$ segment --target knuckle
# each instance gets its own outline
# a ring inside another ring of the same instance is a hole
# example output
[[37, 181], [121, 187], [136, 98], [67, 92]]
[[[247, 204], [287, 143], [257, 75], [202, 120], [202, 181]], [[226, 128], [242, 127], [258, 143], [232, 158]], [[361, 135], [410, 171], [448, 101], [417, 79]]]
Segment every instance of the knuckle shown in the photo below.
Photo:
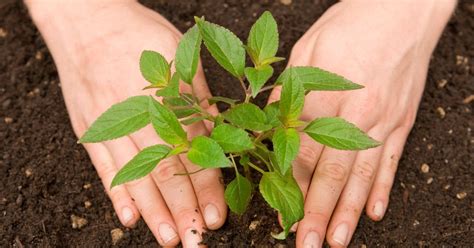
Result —
[[301, 145], [299, 151], [299, 152], [294, 162], [297, 165], [308, 171], [313, 171], [316, 164], [317, 153], [316, 153], [315, 149], [311, 147], [308, 145]]
[[101, 180], [104, 181], [107, 177], [111, 177], [111, 178], [115, 175], [116, 171], [112, 162], [110, 161], [104, 160], [100, 160], [98, 161], [94, 161], [94, 164], [97, 172]]
[[305, 212], [304, 220], [307, 221], [313, 225], [317, 223], [328, 223], [330, 219], [330, 216], [329, 216], [323, 212], [319, 211], [313, 211], [309, 210]]
[[158, 165], [153, 171], [152, 173], [153, 177], [156, 181], [156, 183], [161, 184], [167, 183], [168, 182], [174, 178], [175, 178], [175, 174], [180, 173], [178, 164], [173, 160], [169, 159], [164, 159], [166, 160], [161, 161]]
[[373, 179], [375, 175], [375, 167], [373, 164], [366, 161], [361, 161], [363, 162], [356, 163], [353, 168], [352, 170], [352, 174], [353, 174], [359, 178], [364, 182], [366, 183], [370, 183]]
[[[199, 207], [197, 206], [192, 206], [194, 207], [188, 206], [174, 206], [175, 212], [174, 216], [176, 216], [183, 221], [184, 221], [188, 222], [192, 220], [196, 220], [200, 218], [200, 214]], [[171, 209], [173, 209], [172, 206]]]
[[344, 182], [347, 176], [348, 172], [347, 166], [346, 166], [341, 163], [337, 161], [323, 161], [319, 166], [320, 169], [317, 172], [321, 178], [326, 178], [340, 183]]

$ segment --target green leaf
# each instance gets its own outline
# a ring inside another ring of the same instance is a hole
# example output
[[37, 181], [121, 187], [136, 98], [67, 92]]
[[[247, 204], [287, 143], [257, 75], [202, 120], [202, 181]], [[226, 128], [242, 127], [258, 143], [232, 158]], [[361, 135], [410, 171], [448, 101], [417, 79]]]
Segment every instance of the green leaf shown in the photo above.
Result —
[[266, 59], [271, 58], [275, 56], [278, 49], [279, 37], [277, 26], [277, 24], [275, 20], [269, 11], [265, 11], [258, 19], [252, 27], [249, 34], [248, 38], [247, 45], [253, 52], [255, 56], [251, 59], [258, 64], [255, 65], [258, 66]]
[[290, 168], [293, 161], [296, 157], [298, 153], [300, 144], [300, 138], [298, 132], [293, 128], [283, 129], [285, 128], [278, 128], [275, 132], [272, 139], [274, 152], [276, 158], [277, 164], [279, 167], [280, 172], [284, 175], [288, 170]]
[[252, 92], [252, 97], [256, 97], [260, 90], [265, 84], [272, 75], [273, 73], [273, 69], [271, 66], [267, 65], [258, 69], [252, 68], [254, 67], [249, 67], [245, 68], [244, 72], [246, 77], [249, 82]]
[[374, 147], [379, 146], [381, 143], [371, 138], [353, 124], [348, 122], [341, 118], [337, 117], [325, 117], [313, 120], [304, 130], [308, 135], [318, 142], [333, 148], [344, 150], [362, 150]]
[[223, 149], [225, 153], [229, 153], [233, 152], [236, 153], [255, 148], [248, 134], [245, 130], [238, 128], [228, 124], [222, 124], [213, 129], [210, 137], [218, 143]]
[[281, 125], [282, 124], [278, 117], [280, 113], [279, 106], [279, 101], [277, 101], [265, 106], [264, 111], [267, 117], [268, 122], [272, 127], [276, 127]]
[[223, 102], [228, 104], [232, 106], [234, 106], [237, 101], [238, 100], [231, 99], [231, 98], [216, 96], [208, 98], [208, 102], [211, 106], [212, 105], [218, 102]]
[[177, 71], [184, 82], [191, 84], [194, 77], [196, 73], [198, 64], [200, 51], [202, 40], [199, 30], [199, 28], [195, 25], [186, 32], [179, 43], [176, 52], [176, 62], [175, 66]]
[[116, 104], [111, 107], [96, 120], [79, 140], [80, 143], [91, 143], [100, 142], [117, 138], [130, 134], [146, 126], [150, 121], [148, 110], [148, 96], [134, 96], [136, 97], [131, 97], [126, 100]]
[[281, 57], [271, 57], [266, 59], [261, 62], [260, 66], [270, 65], [271, 64], [285, 60], [285, 58]]
[[193, 163], [204, 168], [230, 167], [231, 163], [230, 162], [225, 155], [223, 150], [216, 141], [212, 139], [205, 136], [196, 136], [191, 143], [191, 147], [187, 155], [189, 160]]
[[280, 102], [279, 104], [281, 117], [284, 124], [288, 126], [292, 123], [298, 121], [300, 115], [303, 109], [304, 103], [304, 89], [300, 80], [290, 72], [290, 76], [283, 84], [280, 98]]
[[162, 87], [166, 86], [170, 78], [170, 65], [163, 56], [159, 53], [152, 51], [148, 51], [146, 50], [142, 52], [140, 59], [140, 70], [144, 78], [154, 86]]
[[204, 116], [199, 116], [195, 117], [191, 117], [180, 121], [180, 123], [186, 126], [193, 124], [197, 122], [205, 120], [207, 118]]
[[179, 75], [176, 73], [174, 73], [169, 83], [165, 88], [161, 89], [156, 92], [156, 96], [171, 97], [178, 97], [179, 95]]
[[196, 109], [189, 103], [183, 99], [179, 97], [164, 97], [163, 100], [163, 104], [171, 110], [172, 110], [175, 115], [180, 119], [191, 115], [200, 112]]
[[334, 91], [351, 90], [360, 89], [364, 87], [362, 85], [356, 84], [349, 80], [343, 77], [316, 67], [292, 67], [286, 69], [278, 78], [276, 81], [276, 84], [281, 84], [288, 80], [290, 73], [294, 75], [303, 83], [305, 90], [326, 91]]
[[187, 135], [180, 124], [175, 114], [170, 110], [151, 97], [149, 97], [149, 111], [152, 124], [155, 130], [161, 138], [161, 139], [169, 144], [175, 145], [186, 144], [187, 142]]
[[279, 211], [282, 216], [282, 223], [284, 230], [284, 237], [287, 236], [292, 225], [302, 219], [304, 215], [303, 208], [303, 196], [301, 191], [290, 172], [284, 177], [275, 172], [267, 172], [262, 177], [259, 186], [261, 194], [271, 207]]
[[252, 193], [252, 185], [250, 181], [246, 178], [237, 173], [236, 178], [229, 183], [226, 188], [225, 193], [225, 199], [227, 204], [232, 211], [237, 214], [242, 215], [245, 211], [250, 201]]
[[204, 43], [211, 54], [222, 67], [234, 76], [238, 78], [242, 78], [244, 73], [245, 61], [245, 50], [241, 41], [237, 36], [227, 29], [216, 24], [211, 23], [198, 18], [195, 19], [204, 41]]
[[141, 178], [145, 176], [151, 172], [158, 164], [161, 160], [165, 158], [171, 150], [171, 148], [165, 145], [156, 145], [145, 148], [141, 151], [131, 160], [117, 173], [113, 179], [111, 184], [111, 188], [118, 185], [134, 180]]
[[254, 131], [265, 131], [271, 129], [271, 126], [267, 122], [267, 118], [264, 112], [257, 106], [253, 104], [249, 103], [245, 103], [234, 106], [236, 107], [230, 109], [223, 114], [224, 118], [228, 121], [236, 126], [246, 129]]

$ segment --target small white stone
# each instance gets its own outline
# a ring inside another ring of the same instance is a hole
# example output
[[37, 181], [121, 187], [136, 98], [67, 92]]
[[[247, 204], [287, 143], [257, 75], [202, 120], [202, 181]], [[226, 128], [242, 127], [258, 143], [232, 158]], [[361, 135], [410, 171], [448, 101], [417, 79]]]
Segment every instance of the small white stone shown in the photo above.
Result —
[[456, 194], [456, 197], [461, 200], [462, 199], [463, 199], [467, 196], [467, 192], [460, 192]]
[[259, 222], [261, 221], [255, 220], [251, 222], [249, 226], [249, 230], [256, 230], [257, 226], [261, 223]]
[[427, 184], [431, 184], [432, 183], [434, 179], [431, 177], [429, 178], [428, 178], [426, 182]]
[[124, 233], [120, 228], [116, 228], [110, 231], [111, 234], [112, 244], [115, 245], [123, 238], [124, 234]]
[[88, 223], [87, 219], [74, 215], [72, 215], [70, 216], [72, 228], [75, 229], [80, 229], [86, 225], [88, 224]]
[[424, 162], [421, 166], [421, 171], [424, 173], [428, 173], [430, 169], [429, 165], [425, 163]]

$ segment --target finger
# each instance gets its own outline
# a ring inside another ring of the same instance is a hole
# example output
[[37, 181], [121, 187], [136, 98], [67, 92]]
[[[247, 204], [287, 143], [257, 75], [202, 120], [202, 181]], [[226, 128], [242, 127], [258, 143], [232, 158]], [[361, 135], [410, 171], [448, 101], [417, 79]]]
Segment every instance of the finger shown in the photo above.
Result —
[[367, 200], [366, 211], [367, 215], [372, 219], [377, 221], [382, 219], [386, 211], [389, 201], [390, 192], [393, 184], [398, 165], [399, 158], [401, 157], [405, 143], [411, 128], [399, 128], [390, 134], [390, 135], [384, 145], [384, 149], [380, 161], [380, 167], [375, 177], [374, 184], [370, 193], [368, 201]]
[[[127, 183], [126, 186], [127, 190], [135, 201], [135, 203], [148, 226], [161, 245], [168, 246], [177, 245], [179, 242], [179, 238], [177, 234], [177, 229], [174, 221], [159, 191], [151, 177], [147, 176], [144, 178]], [[128, 136], [120, 139], [106, 142], [106, 145], [111, 153], [116, 163], [121, 167], [122, 167], [138, 153], [138, 149], [132, 140]]]
[[[357, 225], [361, 213], [367, 200], [379, 163], [383, 147], [382, 146], [358, 152], [347, 182], [341, 195], [338, 201], [337, 206], [331, 218], [326, 237], [331, 247], [343, 247], [347, 246]], [[369, 136], [383, 142], [388, 134], [381, 128], [376, 126], [368, 132]]]
[[104, 186], [106, 192], [111, 200], [119, 219], [124, 226], [131, 227], [135, 225], [140, 216], [139, 212], [125, 186], [121, 185], [111, 188], [111, 183], [118, 170], [110, 153], [104, 145], [98, 143], [94, 144], [84, 144], [84, 146], [87, 151], [98, 174]]
[[299, 222], [297, 234], [297, 246], [302, 247], [306, 245], [316, 247], [321, 247], [328, 223], [344, 186], [357, 153], [353, 151], [342, 151], [331, 148], [325, 147], [317, 164], [305, 202], [305, 217]]
[[[227, 206], [224, 199], [224, 188], [221, 171], [220, 169], [208, 169], [189, 175], [198, 200], [199, 206], [202, 213], [207, 227], [213, 230], [219, 228], [224, 224], [227, 214]], [[197, 123], [186, 127], [190, 138], [199, 135], [204, 135], [205, 132], [203, 123]], [[188, 160], [187, 156], [183, 154], [179, 157], [188, 172], [194, 172], [202, 169]]]
[[[186, 173], [186, 170], [178, 157], [174, 156], [160, 162], [156, 168], [152, 171], [151, 176], [158, 187], [165, 201], [177, 227], [178, 232], [185, 247], [192, 247], [201, 242], [201, 234], [204, 230], [205, 225], [198, 207], [198, 203], [192, 186], [188, 176], [178, 174]], [[148, 146], [162, 143], [150, 125], [133, 136], [133, 141], [142, 149]]]

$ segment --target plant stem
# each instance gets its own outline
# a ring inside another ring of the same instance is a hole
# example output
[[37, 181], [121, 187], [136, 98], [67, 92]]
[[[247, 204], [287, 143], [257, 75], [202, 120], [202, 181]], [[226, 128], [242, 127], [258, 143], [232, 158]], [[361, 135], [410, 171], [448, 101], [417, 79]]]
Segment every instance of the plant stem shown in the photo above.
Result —
[[265, 91], [270, 90], [271, 90], [277, 86], [278, 85], [273, 84], [273, 85], [266, 86], [260, 89], [261, 90], [257, 93], [259, 94]]
[[175, 173], [174, 176], [178, 176], [191, 175], [197, 173], [206, 169], [207, 168], [203, 168], [196, 170], [197, 171], [182, 173]]
[[266, 172], [264, 171], [260, 168], [251, 162], [248, 163], [250, 166], [251, 167], [256, 170], [262, 174], [263, 174]]
[[235, 168], [236, 175], [239, 174], [238, 171], [236, 163], [234, 159], [234, 158], [233, 154], [229, 154], [232, 162], [233, 164], [234, 170]]
[[250, 96], [251, 96], [249, 92], [249, 89], [246, 87], [244, 82], [242, 78], [238, 78], [239, 81], [243, 90], [244, 90], [245, 96], [245, 101], [243, 102], [248, 103], [250, 100]]
[[268, 170], [272, 170], [272, 167], [268, 161], [259, 154], [257, 152], [251, 151], [250, 152], [251, 154], [258, 159], [263, 162], [266, 166]]

